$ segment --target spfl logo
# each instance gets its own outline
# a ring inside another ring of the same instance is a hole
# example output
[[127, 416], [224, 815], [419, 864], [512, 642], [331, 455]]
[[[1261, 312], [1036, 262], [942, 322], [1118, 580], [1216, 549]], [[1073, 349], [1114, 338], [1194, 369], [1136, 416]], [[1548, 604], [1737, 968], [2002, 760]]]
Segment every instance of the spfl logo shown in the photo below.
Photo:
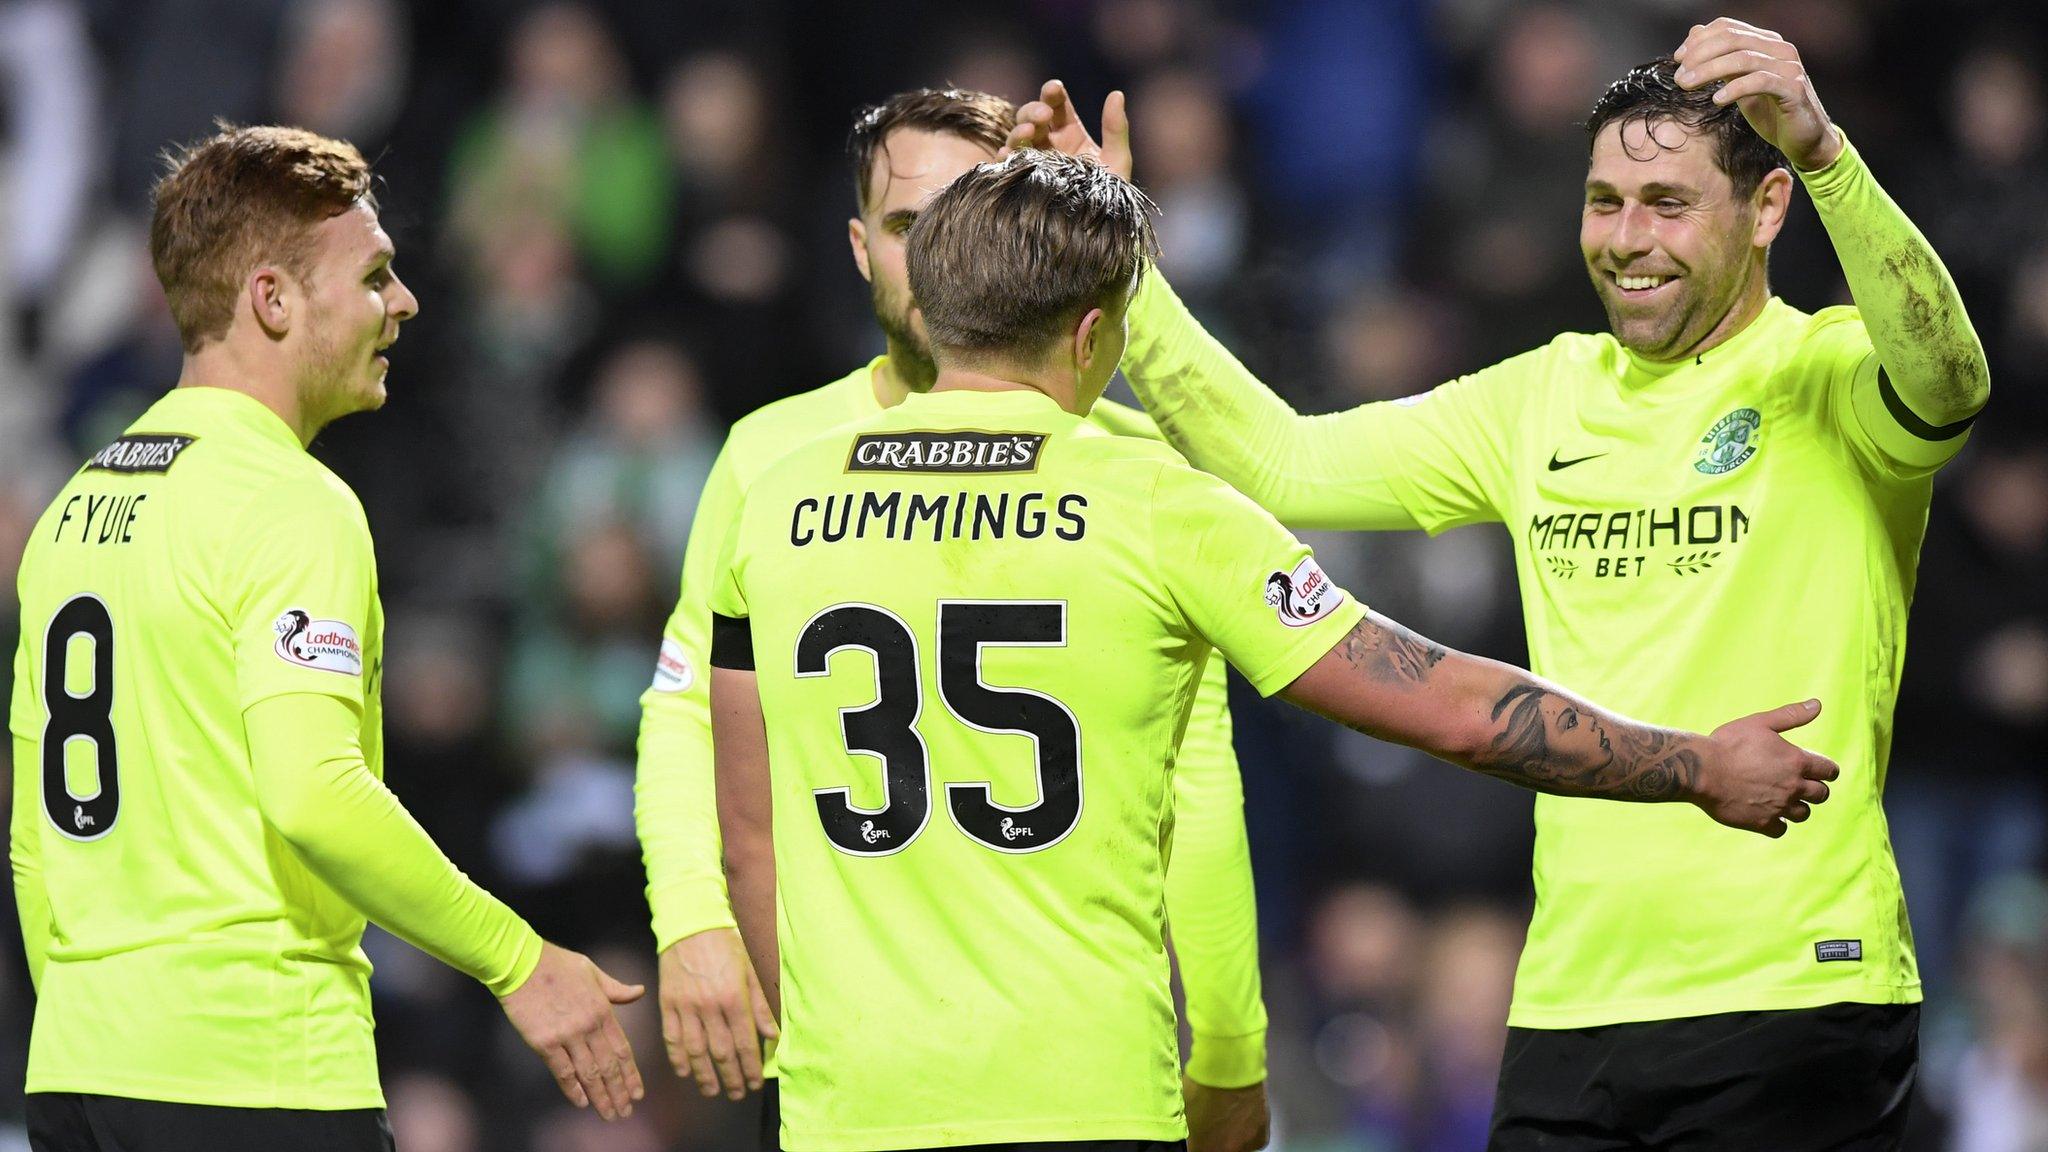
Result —
[[273, 649], [282, 660], [299, 666], [357, 676], [363, 672], [363, 658], [359, 639], [353, 627], [342, 621], [312, 618], [305, 610], [292, 608], [280, 615], [273, 626], [278, 638]]
[[1756, 409], [1745, 407], [1731, 411], [1715, 423], [1700, 440], [1700, 446], [1692, 465], [1700, 473], [1710, 475], [1724, 474], [1742, 465], [1754, 455], [1760, 445], [1759, 431], [1762, 416]]
[[866, 843], [873, 844], [890, 838], [889, 830], [876, 828], [872, 820], [861, 822], [859, 832]]
[[1264, 596], [1265, 602], [1274, 609], [1281, 622], [1289, 627], [1304, 627], [1325, 617], [1343, 601], [1343, 592], [1333, 584], [1312, 557], [1305, 557], [1290, 573], [1274, 571], [1267, 577]]
[[1006, 817], [1001, 820], [999, 828], [1001, 834], [1006, 841], [1012, 841], [1032, 835], [1031, 827], [1017, 825], [1013, 819]]

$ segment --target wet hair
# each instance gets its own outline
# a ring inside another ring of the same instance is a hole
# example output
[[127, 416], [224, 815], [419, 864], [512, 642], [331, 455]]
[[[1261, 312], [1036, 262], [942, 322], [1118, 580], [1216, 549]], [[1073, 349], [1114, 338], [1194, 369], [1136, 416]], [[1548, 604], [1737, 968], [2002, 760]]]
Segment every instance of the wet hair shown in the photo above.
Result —
[[1716, 165], [1729, 177], [1737, 196], [1748, 197], [1771, 170], [1791, 167], [1782, 153], [1756, 133], [1735, 102], [1719, 106], [1711, 99], [1718, 84], [1687, 91], [1675, 82], [1676, 61], [1667, 56], [1639, 65], [1611, 84], [1595, 103], [1586, 122], [1589, 149], [1608, 124], [1640, 122], [1647, 128], [1669, 120], [1713, 141]]
[[847, 151], [854, 177], [858, 207], [864, 212], [869, 202], [874, 162], [878, 155], [886, 154], [888, 135], [900, 129], [952, 135], [1000, 151], [1016, 121], [1016, 108], [1007, 100], [987, 93], [955, 88], [924, 88], [902, 92], [861, 111], [849, 136]]
[[911, 290], [921, 309], [933, 347], [976, 356], [1037, 357], [1089, 308], [1111, 306], [1130, 291], [1137, 275], [1157, 250], [1151, 217], [1153, 206], [1145, 194], [1095, 161], [1052, 152], [1025, 149], [966, 171], [923, 207], [908, 237], [907, 264]]
[[222, 122], [215, 134], [165, 156], [167, 171], [155, 185], [149, 243], [153, 267], [165, 293], [185, 351], [193, 352], [228, 332], [244, 279], [257, 267], [272, 262], [303, 280], [309, 272], [313, 227], [362, 203], [376, 209], [370, 168], [353, 144], [296, 128], [273, 126], [236, 127]]

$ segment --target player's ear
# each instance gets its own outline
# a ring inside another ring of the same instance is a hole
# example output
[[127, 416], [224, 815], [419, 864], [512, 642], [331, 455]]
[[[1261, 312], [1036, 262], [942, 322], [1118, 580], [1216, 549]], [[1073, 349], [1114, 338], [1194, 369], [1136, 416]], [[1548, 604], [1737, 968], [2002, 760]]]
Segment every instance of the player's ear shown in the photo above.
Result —
[[864, 280], [872, 281], [872, 276], [866, 242], [866, 231], [864, 221], [857, 217], [848, 219], [848, 236], [855, 263]]
[[246, 285], [246, 292], [252, 312], [264, 331], [272, 336], [281, 337], [289, 331], [293, 321], [296, 304], [296, 287], [283, 272], [274, 266], [261, 265], [251, 273]]
[[1073, 349], [1075, 366], [1078, 373], [1084, 375], [1102, 353], [1102, 336], [1105, 313], [1101, 307], [1095, 307], [1082, 316], [1075, 331]]
[[1751, 244], [1757, 248], [1766, 248], [1773, 242], [1785, 223], [1792, 197], [1793, 178], [1787, 170], [1781, 167], [1772, 170], [1762, 180], [1752, 198], [1755, 220]]

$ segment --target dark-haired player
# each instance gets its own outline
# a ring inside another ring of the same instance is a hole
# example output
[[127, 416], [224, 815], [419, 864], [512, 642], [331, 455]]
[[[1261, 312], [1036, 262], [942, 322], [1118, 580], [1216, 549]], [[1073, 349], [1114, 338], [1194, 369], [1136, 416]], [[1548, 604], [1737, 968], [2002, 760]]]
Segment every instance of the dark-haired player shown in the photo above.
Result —
[[328, 422], [384, 403], [387, 349], [419, 305], [395, 272], [364, 160], [351, 144], [284, 127], [225, 129], [182, 153], [156, 188], [149, 249], [186, 351], [177, 385], [77, 472], [36, 525], [19, 570], [21, 637], [14, 670], [11, 853], [18, 910], [37, 999], [26, 1078], [27, 1136], [36, 1152], [388, 1152], [362, 933], [368, 918], [487, 985], [573, 1101], [616, 1117], [641, 1093], [637, 1071], [610, 1005], [638, 997], [582, 956], [544, 942], [521, 917], [462, 875], [381, 782], [382, 618], [370, 532], [354, 493], [305, 449]]
[[[1296, 527], [1432, 530], [1496, 520], [1512, 531], [1533, 667], [1657, 721], [1684, 725], [1816, 689], [1830, 708], [1801, 738], [1844, 766], [1835, 799], [1801, 835], [1771, 842], [1735, 836], [1682, 812], [1539, 797], [1535, 869], [1538, 905], [1518, 973], [1492, 1137], [1494, 1149], [1891, 1148], [1900, 1138], [1917, 1066], [1919, 975], [1881, 803], [1910, 600], [1934, 470], [1955, 454], [1989, 393], [1988, 365], [1952, 280], [1823, 110], [1793, 46], [1772, 33], [1724, 18], [1693, 29], [1675, 56], [1631, 70], [1593, 108], [1580, 246], [1612, 332], [1570, 335], [1414, 398], [1313, 418], [1295, 414], [1199, 328], [1156, 276], [1138, 295], [1126, 373], [1176, 447]], [[1770, 295], [1767, 256], [1802, 182], [1832, 240], [1856, 305], [1804, 314]], [[1063, 147], [1090, 147], [1061, 91], [1049, 85], [1018, 139], [1052, 131]], [[1119, 104], [1104, 142], [1129, 156]]]
[[1162, 1152], [1185, 1139], [1163, 931], [1174, 750], [1214, 646], [1259, 690], [1530, 788], [1637, 801], [1693, 799], [1722, 821], [1774, 836], [1824, 794], [1833, 766], [1776, 735], [1817, 715], [1811, 699], [1731, 723], [1709, 738], [1636, 724], [1511, 667], [1442, 649], [1352, 601], [1269, 514], [1157, 441], [1109, 434], [1085, 420], [1125, 349], [1125, 313], [1152, 246], [1144, 196], [1097, 163], [1030, 150], [963, 174], [922, 209], [908, 246], [908, 271], [940, 373], [931, 390], [783, 455], [750, 485], [713, 586], [712, 688], [718, 800], [734, 908], [772, 999], [781, 988], [782, 1145], [797, 1152], [1043, 1145], [1068, 1152]]
[[[925, 200], [964, 171], [995, 156], [1015, 122], [1014, 106], [999, 97], [948, 88], [902, 92], [860, 114], [848, 146], [858, 215], [848, 222], [853, 259], [869, 285], [886, 352], [825, 386], [766, 406], [734, 424], [695, 512], [677, 606], [666, 627], [657, 675], [643, 698], [636, 808], [660, 961], [664, 1030], [678, 1075], [694, 1075], [706, 1094], [723, 1089], [735, 1099], [763, 1081], [759, 1035], [773, 1034], [733, 922], [722, 873], [716, 819], [706, 657], [711, 617], [708, 601], [716, 553], [753, 479], [784, 453], [842, 424], [877, 414], [931, 387], [937, 371], [904, 271], [905, 239]], [[1209, 666], [1178, 753], [1168, 901], [1192, 1037], [1186, 1088], [1198, 1152], [1245, 1152], [1264, 1143], [1265, 1015], [1261, 994], [1253, 887], [1222, 663]], [[1107, 401], [1089, 413], [1095, 425], [1119, 434], [1159, 438], [1148, 417]], [[773, 1084], [763, 1108], [773, 1145]]]

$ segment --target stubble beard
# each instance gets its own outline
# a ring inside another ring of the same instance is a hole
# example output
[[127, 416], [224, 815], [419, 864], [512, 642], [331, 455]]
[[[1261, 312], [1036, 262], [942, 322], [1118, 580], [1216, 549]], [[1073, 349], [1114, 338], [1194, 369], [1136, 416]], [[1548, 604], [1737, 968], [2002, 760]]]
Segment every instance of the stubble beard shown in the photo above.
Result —
[[317, 338], [310, 347], [299, 391], [303, 416], [309, 425], [309, 432], [315, 432], [340, 417], [381, 408], [387, 399], [382, 376], [371, 376], [372, 366], [365, 357], [353, 355], [362, 348], [339, 336]]
[[1627, 350], [1652, 360], [1666, 359], [1676, 354], [1678, 345], [1684, 342], [1684, 332], [1696, 308], [1695, 301], [1683, 298], [1672, 303], [1660, 313], [1649, 315], [1624, 310], [1624, 305], [1610, 294], [1610, 289], [1604, 285], [1599, 288], [1611, 332]]
[[875, 318], [885, 337], [889, 358], [896, 364], [907, 386], [914, 392], [928, 391], [936, 378], [937, 370], [928, 344], [910, 320], [910, 308], [907, 298], [899, 299], [878, 281], [871, 289], [872, 306]]

